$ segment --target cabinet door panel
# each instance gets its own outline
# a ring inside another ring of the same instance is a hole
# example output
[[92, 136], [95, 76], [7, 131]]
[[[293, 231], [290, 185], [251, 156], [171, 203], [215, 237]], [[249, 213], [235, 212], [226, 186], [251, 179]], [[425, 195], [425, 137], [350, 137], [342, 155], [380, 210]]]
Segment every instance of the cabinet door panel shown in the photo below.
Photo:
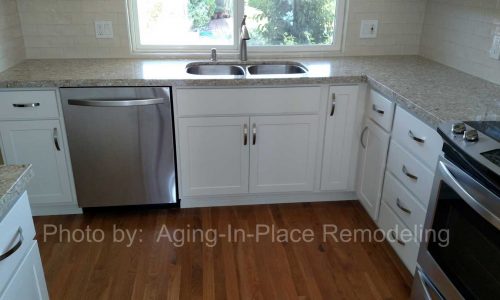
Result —
[[318, 116], [269, 116], [267, 117], [252, 117], [250, 121], [252, 133], [255, 127], [255, 143], [251, 133], [250, 167], [250, 192], [256, 193], [261, 192], [313, 191], [314, 169], [317, 145]]
[[249, 140], [245, 146], [244, 135], [245, 125], [248, 131], [248, 117], [208, 117], [206, 118], [193, 118], [179, 119], [180, 167], [182, 192], [183, 196], [234, 194], [248, 193]]
[[[352, 155], [354, 151], [353, 146], [355, 135], [354, 130], [356, 123], [356, 110], [358, 102], [358, 86], [337, 86], [330, 89], [330, 100], [326, 124], [325, 141], [323, 159], [321, 183], [321, 190], [346, 190], [350, 188], [349, 180], [351, 172], [354, 172], [351, 167]], [[335, 102], [335, 106], [331, 107], [333, 102]]]
[[72, 203], [73, 199], [71, 194], [68, 164], [67, 166], [62, 132], [58, 120], [46, 120], [42, 121], [10, 121], [0, 122], [0, 134], [2, 141], [5, 163], [10, 164], [32, 164], [35, 175], [28, 188], [29, 197], [31, 205], [57, 204]]
[[36, 241], [30, 241], [32, 244], [31, 248], [26, 255], [18, 269], [16, 270], [6, 288], [0, 296], [0, 300], [22, 299], [37, 300], [48, 300], [49, 297], [44, 274], [40, 256], [37, 243]]
[[371, 120], [367, 120], [362, 135], [362, 143], [363, 143], [359, 157], [359, 172], [357, 193], [360, 201], [372, 219], [377, 220], [380, 206], [383, 182], [389, 144], [390, 135], [377, 125]]

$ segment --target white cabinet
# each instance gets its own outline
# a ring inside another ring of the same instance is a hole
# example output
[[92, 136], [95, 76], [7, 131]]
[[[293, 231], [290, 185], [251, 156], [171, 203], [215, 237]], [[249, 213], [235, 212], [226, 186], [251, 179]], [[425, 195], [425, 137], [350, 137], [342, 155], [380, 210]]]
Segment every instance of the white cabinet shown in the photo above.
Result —
[[358, 106], [358, 86], [333, 86], [330, 90], [326, 124], [321, 181], [321, 190], [345, 190], [349, 189], [349, 180], [351, 172], [355, 171], [352, 167], [352, 159], [355, 154], [354, 140], [355, 141], [356, 110]]
[[46, 215], [82, 213], [78, 205], [76, 199], [64, 124], [57, 90], [53, 89], [47, 90], [28, 90], [0, 89], [0, 148], [3, 155], [3, 161], [7, 164], [32, 164], [35, 175], [28, 190], [33, 215]]
[[313, 190], [314, 166], [317, 146], [318, 116], [295, 116], [229, 117], [181, 118], [179, 122], [179, 141], [181, 169], [181, 183], [183, 195], [187, 196], [237, 194], [269, 192], [309, 191]]
[[313, 115], [293, 116], [265, 116], [251, 117], [250, 174], [250, 193], [268, 192], [313, 191], [314, 171], [317, 143], [319, 117]]
[[361, 137], [361, 147], [359, 158], [358, 180], [357, 193], [361, 203], [374, 221], [378, 218], [383, 181], [389, 144], [390, 135], [377, 125], [371, 120], [367, 118]]
[[187, 196], [206, 195], [239, 194], [248, 192], [249, 146], [249, 117], [207, 117], [205, 118], [184, 118], [179, 120], [179, 132], [181, 179], [182, 194]]
[[35, 175], [29, 186], [28, 192], [30, 196], [30, 202], [33, 208], [45, 205], [62, 204], [69, 204], [74, 203], [70, 187], [70, 180], [65, 149], [64, 136], [61, 132], [61, 128], [58, 120], [37, 120], [35, 121], [6, 121], [0, 122], [0, 132], [1, 142], [4, 158], [6, 164], [32, 164]]
[[26, 255], [5, 289], [0, 296], [0, 300], [24, 299], [28, 300], [48, 300], [49, 297], [44, 275], [37, 243], [32, 241], [32, 247]]

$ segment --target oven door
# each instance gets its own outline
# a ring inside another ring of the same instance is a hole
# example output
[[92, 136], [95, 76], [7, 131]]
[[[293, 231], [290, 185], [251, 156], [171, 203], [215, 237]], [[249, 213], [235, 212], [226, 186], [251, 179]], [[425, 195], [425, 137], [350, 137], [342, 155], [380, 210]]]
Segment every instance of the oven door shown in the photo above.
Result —
[[418, 259], [419, 270], [423, 271], [431, 283], [445, 299], [492, 299], [500, 294], [500, 198], [445, 158], [441, 157], [438, 163], [433, 189], [425, 224], [425, 237], [422, 241]]

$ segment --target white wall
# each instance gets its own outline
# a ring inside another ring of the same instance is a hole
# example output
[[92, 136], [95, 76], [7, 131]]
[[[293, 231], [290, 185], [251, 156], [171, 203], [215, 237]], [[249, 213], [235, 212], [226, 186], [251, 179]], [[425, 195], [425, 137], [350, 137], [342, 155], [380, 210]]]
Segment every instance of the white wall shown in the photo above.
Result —
[[[129, 43], [125, 0], [18, 0], [19, 8], [28, 58], [46, 58], [129, 57]], [[424, 16], [426, 0], [349, 0], [349, 6], [348, 25], [346, 31], [345, 55], [417, 54], [419, 50], [420, 35]], [[379, 31], [379, 38], [359, 40], [360, 21], [363, 19], [376, 19], [380, 20]], [[115, 39], [96, 39], [94, 31], [94, 20], [113, 20]]]
[[4, 70], [24, 59], [25, 55], [23, 40], [20, 22], [17, 9], [16, 0], [0, 0], [0, 71]]
[[492, 43], [493, 35], [497, 27], [500, 27], [500, 0], [428, 0], [421, 44], [421, 54], [426, 57], [490, 81], [500, 84], [500, 61], [491, 59], [488, 54]]

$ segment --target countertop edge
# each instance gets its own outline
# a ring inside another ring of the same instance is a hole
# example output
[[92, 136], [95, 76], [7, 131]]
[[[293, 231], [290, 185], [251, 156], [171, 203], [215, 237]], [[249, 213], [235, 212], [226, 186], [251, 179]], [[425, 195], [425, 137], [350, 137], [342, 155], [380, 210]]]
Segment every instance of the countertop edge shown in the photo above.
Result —
[[0, 196], [0, 223], [15, 204], [22, 194], [27, 190], [27, 186], [30, 181], [34, 176], [34, 172], [31, 164], [29, 165], [23, 165], [19, 167], [25, 167], [25, 169], [17, 178], [11, 185], [5, 194]]

